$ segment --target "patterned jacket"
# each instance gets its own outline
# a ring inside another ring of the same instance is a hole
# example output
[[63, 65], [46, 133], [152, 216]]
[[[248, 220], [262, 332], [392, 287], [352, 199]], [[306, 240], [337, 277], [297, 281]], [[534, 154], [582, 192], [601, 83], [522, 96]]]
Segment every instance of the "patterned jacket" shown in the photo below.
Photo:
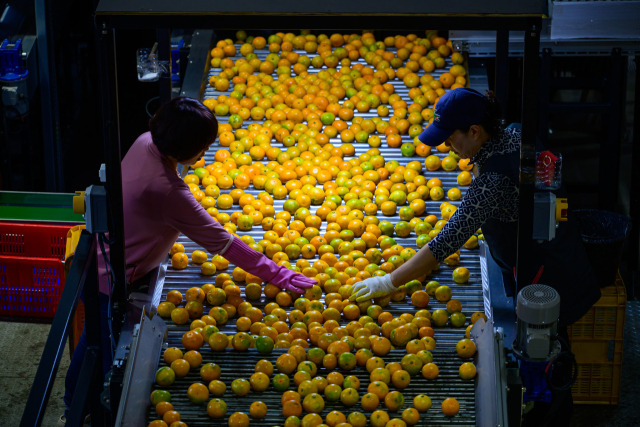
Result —
[[470, 161], [478, 167], [478, 176], [473, 180], [461, 202], [459, 207], [444, 227], [428, 245], [436, 259], [440, 262], [460, 248], [488, 219], [492, 218], [505, 223], [513, 223], [518, 221], [518, 207], [519, 193], [518, 184], [505, 175], [495, 172], [483, 172], [483, 167], [491, 157], [509, 153], [520, 152], [521, 140], [521, 134], [520, 130], [508, 128], [503, 130], [498, 136], [486, 142], [477, 154]]

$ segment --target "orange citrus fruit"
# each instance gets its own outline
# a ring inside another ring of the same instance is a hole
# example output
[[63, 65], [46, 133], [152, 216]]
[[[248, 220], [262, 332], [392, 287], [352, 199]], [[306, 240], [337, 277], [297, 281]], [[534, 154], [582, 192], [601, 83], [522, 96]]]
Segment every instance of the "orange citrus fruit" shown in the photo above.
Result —
[[414, 397], [413, 404], [414, 408], [415, 408], [420, 412], [425, 412], [427, 411], [431, 408], [432, 404], [432, 402], [428, 395], [423, 394], [419, 394]]
[[456, 344], [456, 351], [459, 356], [465, 358], [472, 358], [476, 351], [476, 345], [471, 339], [465, 338], [461, 340]]
[[454, 416], [458, 413], [460, 408], [459, 403], [455, 398], [447, 398], [442, 401], [441, 407], [443, 414], [450, 417]]

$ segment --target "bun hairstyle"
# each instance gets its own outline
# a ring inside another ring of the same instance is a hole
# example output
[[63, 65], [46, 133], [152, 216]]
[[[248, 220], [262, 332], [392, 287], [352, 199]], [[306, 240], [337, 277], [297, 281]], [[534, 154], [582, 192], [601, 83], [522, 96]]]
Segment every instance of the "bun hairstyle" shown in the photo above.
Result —
[[487, 108], [485, 112], [485, 116], [481, 124], [483, 127], [491, 137], [495, 137], [503, 130], [502, 111], [500, 104], [493, 91], [485, 91], [485, 97], [487, 100]]
[[[500, 134], [503, 129], [502, 116], [502, 109], [493, 91], [486, 91], [484, 97], [485, 101], [485, 111], [482, 120], [478, 123], [472, 123], [477, 125], [481, 125], [491, 138], [493, 138]], [[466, 134], [469, 131], [470, 125], [465, 128], [458, 129]]]
[[180, 162], [191, 159], [199, 154], [209, 146], [216, 139], [218, 128], [218, 123], [213, 113], [198, 100], [186, 97], [176, 97], [161, 106], [149, 122], [149, 126], [153, 141], [163, 155], [173, 157]]

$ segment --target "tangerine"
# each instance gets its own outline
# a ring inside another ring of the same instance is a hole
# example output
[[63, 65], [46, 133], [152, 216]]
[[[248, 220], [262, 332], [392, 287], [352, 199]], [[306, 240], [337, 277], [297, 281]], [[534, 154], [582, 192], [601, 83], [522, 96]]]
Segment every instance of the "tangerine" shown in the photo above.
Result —
[[419, 394], [414, 397], [413, 404], [414, 408], [415, 408], [420, 412], [425, 412], [427, 411], [431, 408], [432, 404], [432, 402], [428, 395], [423, 394]]
[[227, 388], [225, 383], [219, 380], [213, 380], [209, 383], [208, 388], [211, 394], [216, 397], [220, 397], [223, 396], [226, 391], [226, 387]]
[[243, 396], [249, 393], [251, 386], [250, 382], [244, 379], [236, 379], [232, 381], [231, 386], [232, 391], [238, 396]]
[[212, 418], [223, 418], [227, 411], [227, 406], [223, 399], [213, 398], [215, 399], [211, 399], [207, 405], [207, 414]]
[[439, 369], [437, 365], [431, 362], [426, 364], [422, 367], [422, 374], [424, 378], [429, 379], [434, 379], [438, 376], [439, 372]]
[[465, 380], [472, 379], [475, 377], [476, 373], [476, 369], [475, 365], [471, 362], [465, 362], [459, 366], [459, 374], [461, 378]]
[[387, 411], [383, 410], [375, 410], [371, 415], [369, 420], [372, 427], [385, 427], [389, 421], [390, 419], [389, 415], [388, 415]]
[[231, 427], [247, 427], [250, 425], [250, 421], [249, 417], [246, 413], [242, 412], [235, 412], [229, 417], [228, 422], [228, 426]]
[[191, 368], [189, 363], [184, 359], [177, 359], [172, 362], [170, 366], [171, 368], [174, 372], [176, 377], [181, 378], [186, 376]]
[[402, 415], [402, 419], [408, 426], [414, 425], [418, 423], [420, 419], [420, 415], [417, 409], [413, 408], [407, 408], [403, 411]]
[[198, 383], [194, 383], [187, 389], [187, 396], [190, 401], [195, 404], [200, 404], [205, 402], [209, 397], [209, 392], [208, 388], [204, 384]]
[[476, 351], [476, 345], [471, 339], [465, 338], [461, 340], [456, 344], [456, 351], [459, 356], [465, 358], [472, 358]]
[[157, 370], [155, 375], [156, 383], [161, 386], [168, 386], [174, 383], [176, 375], [174, 371], [168, 366], [164, 366]]
[[187, 267], [189, 260], [188, 256], [183, 252], [176, 252], [171, 258], [171, 264], [174, 269], [179, 270], [185, 269]]
[[265, 417], [268, 409], [267, 406], [264, 402], [258, 401], [254, 401], [250, 406], [249, 412], [252, 418], [261, 419]]
[[283, 416], [288, 417], [297, 417], [301, 415], [303, 410], [302, 405], [299, 401], [293, 400], [288, 400], [282, 403], [282, 412]]
[[455, 398], [447, 398], [445, 399], [444, 399], [441, 405], [441, 409], [444, 415], [451, 417], [456, 415], [459, 411], [460, 408], [459, 403]]

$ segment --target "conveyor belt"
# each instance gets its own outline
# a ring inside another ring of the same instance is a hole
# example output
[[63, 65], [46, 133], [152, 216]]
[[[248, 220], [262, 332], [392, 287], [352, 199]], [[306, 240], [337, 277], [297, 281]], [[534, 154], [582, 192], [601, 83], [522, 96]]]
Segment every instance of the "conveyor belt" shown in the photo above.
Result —
[[[433, 380], [427, 380], [420, 375], [412, 376], [410, 386], [402, 390], [405, 400], [403, 409], [395, 413], [389, 412], [391, 418], [400, 417], [402, 410], [412, 406], [413, 398], [419, 394], [426, 394], [432, 398], [433, 406], [428, 412], [422, 413], [420, 421], [417, 425], [440, 426], [475, 426], [475, 402], [473, 382], [461, 380], [458, 374], [459, 360], [450, 356], [450, 351], [437, 349], [432, 352], [440, 370], [439, 376]], [[255, 401], [263, 401], [268, 407], [267, 416], [259, 421], [251, 419], [251, 425], [262, 425], [267, 426], [282, 425], [284, 419], [281, 413], [280, 392], [274, 392], [271, 388], [263, 392], [252, 392], [242, 397], [237, 396], [231, 391], [230, 384], [236, 378], [248, 379], [254, 372], [255, 362], [266, 358], [273, 361], [286, 350], [276, 349], [269, 357], [252, 350], [245, 352], [230, 350], [218, 353], [203, 351], [204, 363], [214, 362], [222, 367], [221, 381], [227, 383], [227, 391], [222, 398], [228, 406], [227, 416], [237, 411], [248, 412], [250, 405]], [[186, 392], [188, 386], [195, 382], [202, 382], [198, 373], [194, 370], [185, 377], [176, 381], [171, 387], [163, 388], [172, 391], [171, 403], [179, 410], [183, 420], [191, 427], [218, 425], [226, 424], [226, 420], [212, 419], [207, 415], [206, 405], [199, 407], [193, 404], [187, 399]], [[443, 415], [439, 407], [441, 400], [437, 396], [455, 397], [460, 404], [460, 414], [450, 418]], [[363, 411], [358, 403], [352, 407], [348, 407], [339, 402], [331, 402], [326, 401], [325, 409], [320, 415], [324, 418], [331, 410], [338, 410], [346, 415], [353, 411], [363, 412], [367, 417], [372, 413]], [[362, 368], [358, 367], [352, 371], [341, 371], [345, 375], [356, 375], [360, 381], [359, 396], [364, 395], [370, 382], [368, 373]], [[384, 359], [388, 362], [399, 362], [406, 353], [404, 350], [392, 350]], [[157, 417], [153, 408], [149, 407], [150, 420]], [[320, 367], [318, 375], [325, 376], [330, 372]], [[377, 408], [385, 410], [383, 402]], [[296, 389], [292, 380], [290, 390]], [[182, 393], [173, 392], [181, 389]], [[390, 390], [396, 389], [390, 385]]]
[[[403, 391], [405, 398], [405, 408], [410, 407], [413, 397], [421, 392], [431, 396], [433, 408], [422, 416], [419, 425], [475, 425], [475, 389], [473, 381], [464, 381], [459, 378], [458, 369], [463, 360], [456, 355], [455, 345], [464, 335], [465, 328], [434, 328], [437, 348], [434, 352], [434, 362], [440, 367], [440, 376], [434, 380], [426, 380], [420, 374], [412, 377], [410, 386]], [[269, 406], [268, 416], [260, 421], [252, 420], [251, 425], [282, 425], [284, 418], [281, 413], [280, 394], [270, 389], [262, 393], [252, 393], [242, 398], [236, 397], [230, 389], [230, 382], [236, 378], [248, 378], [254, 371], [255, 362], [266, 357], [253, 349], [243, 352], [230, 350], [220, 353], [214, 353], [205, 345], [202, 352], [205, 362], [215, 362], [222, 367], [222, 379], [228, 386], [227, 392], [223, 398], [228, 406], [227, 416], [236, 411], [247, 412], [252, 401], [261, 399]], [[467, 284], [455, 284], [452, 279], [452, 268], [444, 265], [429, 278], [451, 287], [454, 298], [462, 302], [463, 312], [467, 317], [467, 322], [473, 312], [483, 311], [482, 282], [478, 250], [460, 249], [460, 265], [469, 269], [471, 276]], [[194, 370], [167, 389], [172, 392], [172, 402], [188, 426], [209, 425], [226, 425], [226, 420], [212, 420], [207, 416], [205, 407], [199, 408], [187, 401], [186, 390], [191, 383], [201, 381], [198, 372]], [[214, 277], [201, 275], [199, 266], [191, 264], [184, 270], [173, 270], [169, 263], [164, 283], [163, 300], [169, 290], [176, 289], [184, 293], [188, 288], [213, 282]], [[440, 170], [435, 172], [422, 172], [427, 179], [436, 177], [442, 180], [444, 191], [457, 186], [456, 177], [460, 171], [450, 172]], [[379, 148], [386, 161], [397, 160], [402, 166], [413, 160], [424, 161], [421, 157], [410, 158], [402, 156], [398, 148], [388, 148], [383, 137], [383, 145]], [[440, 410], [440, 404], [445, 397], [455, 397], [460, 403], [461, 408], [459, 414], [451, 418], [445, 417]], [[180, 339], [189, 326], [179, 326], [168, 321], [168, 345], [182, 347]], [[407, 299], [403, 302], [391, 304], [384, 309], [395, 315], [418, 310]], [[327, 404], [323, 416], [332, 410], [339, 410], [346, 414], [361, 410], [359, 403], [350, 409], [341, 404]], [[353, 372], [361, 381], [360, 396], [366, 392], [369, 376], [364, 368], [356, 368]], [[433, 214], [440, 218], [440, 204], [448, 199], [438, 201], [426, 200], [426, 215]], [[177, 240], [184, 245], [186, 254], [201, 248], [182, 234]], [[409, 102], [408, 90], [401, 81], [396, 80], [391, 82], [403, 99]], [[393, 237], [399, 245], [416, 248], [414, 233], [408, 238]], [[256, 241], [261, 240], [264, 232], [260, 226], [255, 226], [251, 231], [242, 233], [252, 236]], [[356, 157], [370, 149], [368, 144], [353, 142]], [[399, 361], [406, 352], [402, 350], [394, 350], [383, 359]], [[232, 334], [236, 332], [234, 318], [220, 328], [224, 333]], [[212, 163], [214, 154], [221, 147], [213, 146], [205, 155], [206, 164]], [[203, 98], [215, 97], [221, 94], [208, 85]], [[432, 299], [428, 309], [445, 308], [445, 304]], [[396, 216], [387, 217], [379, 213], [380, 218], [389, 221], [395, 225], [400, 219]], [[281, 211], [285, 200], [275, 200], [274, 205], [276, 212]], [[267, 302], [264, 297], [258, 302], [251, 302], [255, 307], [263, 308]], [[255, 52], [262, 61], [269, 52], [263, 50]], [[267, 358], [274, 363], [280, 350], [274, 350], [274, 354]], [[244, 192], [255, 195], [260, 192], [251, 187]], [[340, 138], [333, 138], [330, 142], [335, 145], [341, 144]], [[410, 142], [409, 135], [402, 135], [402, 142]], [[326, 232], [326, 222], [323, 222], [320, 233]], [[156, 417], [152, 407], [149, 412], [152, 420]], [[433, 74], [436, 79], [443, 70], [436, 70]], [[365, 117], [373, 117], [375, 113], [364, 114], [356, 113]], [[310, 210], [312, 214], [319, 206], [311, 205]], [[209, 76], [216, 74], [219, 70], [209, 70]], [[220, 122], [226, 122], [229, 117], [219, 117]], [[272, 141], [272, 145], [282, 148], [282, 144]], [[225, 271], [230, 273], [235, 266], [231, 265]], [[248, 126], [252, 120], [246, 120], [242, 127]], [[326, 375], [325, 369], [320, 369], [319, 375]], [[401, 412], [389, 416], [400, 417]], [[442, 158], [446, 155], [433, 151]], [[378, 409], [385, 409], [382, 403]], [[241, 45], [236, 45], [238, 53]], [[459, 201], [452, 203], [458, 207]], [[297, 51], [301, 54], [308, 54], [303, 51]], [[220, 211], [230, 213], [234, 210]], [[459, 187], [464, 194], [465, 188]]]

